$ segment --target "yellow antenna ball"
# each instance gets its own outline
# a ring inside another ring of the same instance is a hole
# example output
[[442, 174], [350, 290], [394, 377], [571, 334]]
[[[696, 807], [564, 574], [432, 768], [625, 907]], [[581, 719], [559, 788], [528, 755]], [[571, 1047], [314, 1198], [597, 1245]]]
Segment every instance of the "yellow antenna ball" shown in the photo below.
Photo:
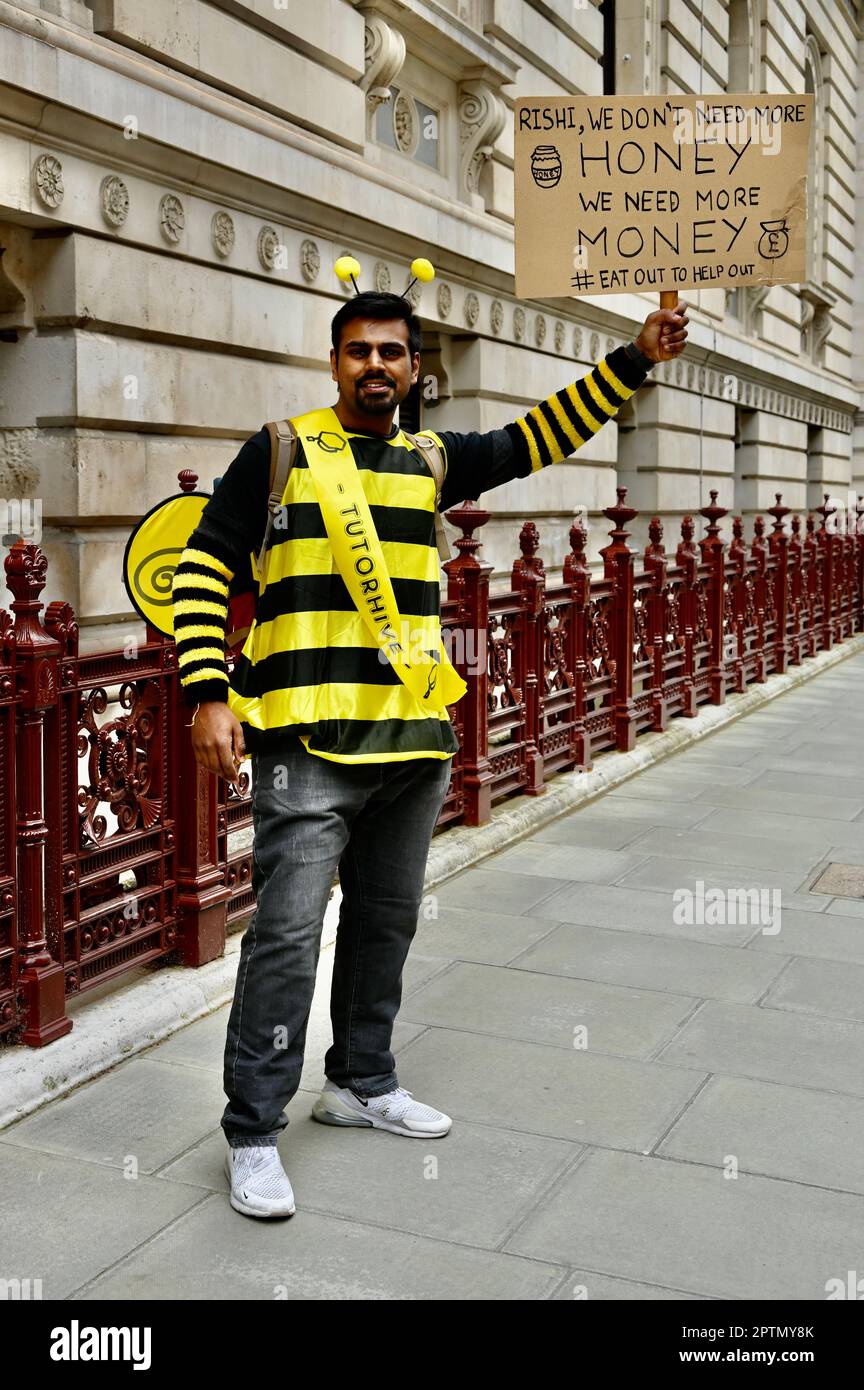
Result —
[[335, 261], [334, 269], [338, 278], [345, 283], [360, 275], [361, 269], [359, 262], [353, 256], [342, 256]]
[[411, 263], [410, 270], [412, 275], [418, 280], [424, 283], [431, 282], [435, 277], [435, 270], [431, 262], [425, 258], [417, 258]]

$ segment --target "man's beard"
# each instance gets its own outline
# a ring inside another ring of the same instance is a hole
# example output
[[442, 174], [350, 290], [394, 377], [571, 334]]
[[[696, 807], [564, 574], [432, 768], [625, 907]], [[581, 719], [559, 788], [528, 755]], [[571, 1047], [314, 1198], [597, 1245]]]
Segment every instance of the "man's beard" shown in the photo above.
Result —
[[371, 393], [364, 390], [365, 386], [385, 379], [377, 378], [358, 383], [355, 387], [355, 403], [358, 411], [371, 415], [375, 415], [393, 412], [400, 402], [395, 384], [389, 386], [388, 391]]

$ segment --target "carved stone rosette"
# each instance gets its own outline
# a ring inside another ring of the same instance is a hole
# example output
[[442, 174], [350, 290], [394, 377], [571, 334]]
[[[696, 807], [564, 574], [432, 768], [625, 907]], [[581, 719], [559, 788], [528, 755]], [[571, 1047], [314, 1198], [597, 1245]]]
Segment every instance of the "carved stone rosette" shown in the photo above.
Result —
[[376, 290], [380, 293], [390, 293], [392, 281], [390, 270], [386, 263], [380, 260], [375, 263], [373, 274], [373, 279]]
[[466, 323], [471, 327], [475, 326], [479, 318], [480, 308], [480, 304], [478, 296], [472, 291], [465, 296], [464, 307], [464, 312]]
[[366, 14], [365, 19], [364, 51], [365, 71], [358, 84], [365, 93], [369, 112], [373, 114], [381, 104], [390, 100], [391, 96], [390, 86], [394, 81], [403, 65], [406, 53], [406, 46], [404, 37], [377, 15]]
[[185, 226], [185, 213], [180, 199], [175, 194], [169, 193], [160, 198], [159, 211], [160, 226], [164, 239], [173, 245], [179, 241]]
[[496, 336], [500, 334], [503, 326], [504, 314], [502, 302], [495, 298], [492, 302], [490, 310], [490, 320], [492, 331]]
[[437, 293], [437, 304], [439, 316], [444, 320], [448, 317], [452, 308], [452, 291], [450, 285], [444, 282], [438, 284]]
[[398, 92], [393, 109], [393, 128], [397, 146], [402, 153], [409, 156], [413, 155], [419, 143], [420, 133], [420, 123], [416, 105], [412, 97], [404, 91]]
[[459, 85], [460, 172], [462, 185], [469, 193], [478, 193], [481, 175], [486, 162], [492, 157], [494, 145], [505, 125], [507, 112], [505, 104], [484, 81], [472, 80]]
[[307, 238], [302, 241], [300, 248], [300, 265], [302, 277], [306, 283], [311, 284], [317, 279], [321, 265], [321, 258], [319, 249], [315, 241]]
[[32, 168], [32, 181], [35, 194], [43, 205], [52, 209], [57, 208], [63, 200], [64, 188], [61, 161], [54, 156], [44, 152], [35, 161]]
[[100, 207], [103, 218], [109, 226], [117, 227], [122, 226], [127, 219], [130, 203], [128, 188], [123, 179], [115, 175], [107, 175], [100, 184]]
[[211, 220], [211, 242], [216, 253], [222, 258], [227, 258], [233, 248], [235, 240], [235, 230], [233, 220], [228, 211], [220, 210], [215, 213]]
[[257, 241], [257, 251], [259, 260], [263, 268], [271, 270], [275, 267], [281, 243], [277, 232], [272, 226], [266, 225], [260, 229]]

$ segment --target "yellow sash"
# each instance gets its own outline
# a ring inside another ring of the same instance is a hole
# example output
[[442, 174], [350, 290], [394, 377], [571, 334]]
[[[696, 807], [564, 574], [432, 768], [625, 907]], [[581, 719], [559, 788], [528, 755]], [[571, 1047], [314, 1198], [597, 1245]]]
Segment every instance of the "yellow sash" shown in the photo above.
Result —
[[364, 622], [391, 663], [398, 676], [424, 709], [439, 711], [463, 697], [468, 687], [447, 658], [442, 636], [440, 662], [424, 651], [411, 653], [416, 659], [409, 664], [396, 634], [404, 631], [381, 546], [349, 442], [334, 409], [327, 407], [294, 418], [311, 476], [328, 536], [342, 578]]

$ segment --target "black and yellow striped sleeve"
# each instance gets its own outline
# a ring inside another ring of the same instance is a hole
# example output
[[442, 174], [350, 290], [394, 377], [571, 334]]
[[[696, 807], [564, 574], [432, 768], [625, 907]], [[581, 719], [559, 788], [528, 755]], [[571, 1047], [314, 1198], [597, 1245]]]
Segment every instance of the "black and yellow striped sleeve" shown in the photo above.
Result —
[[230, 551], [197, 529], [192, 534], [173, 575], [172, 592], [175, 643], [182, 690], [187, 705], [208, 701], [227, 701], [228, 676], [224, 655], [225, 630], [229, 605], [229, 584], [235, 572]]
[[525, 415], [505, 427], [524, 463], [524, 473], [532, 472], [567, 458], [583, 446], [607, 421], [613, 417], [644, 381], [652, 363], [639, 352], [634, 352], [623, 346], [615, 349], [603, 358], [582, 377], [546, 398]]

